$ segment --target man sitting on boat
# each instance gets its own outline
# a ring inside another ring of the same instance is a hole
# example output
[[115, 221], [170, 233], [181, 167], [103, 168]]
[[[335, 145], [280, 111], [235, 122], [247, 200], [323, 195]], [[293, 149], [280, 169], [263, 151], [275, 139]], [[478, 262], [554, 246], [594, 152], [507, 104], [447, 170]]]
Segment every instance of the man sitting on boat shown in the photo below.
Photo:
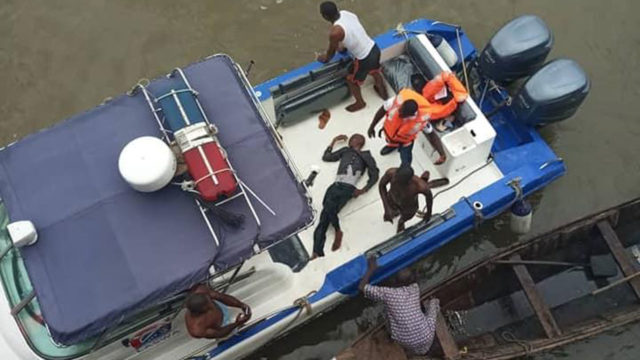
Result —
[[[418, 195], [423, 194], [426, 199], [426, 212], [423, 217], [424, 222], [428, 222], [431, 217], [433, 202], [433, 196], [430, 189], [436, 187], [447, 185], [450, 181], [445, 178], [429, 181], [430, 174], [427, 170], [419, 177], [414, 175], [414, 169], [410, 166], [405, 164], [397, 168], [392, 168], [388, 169], [381, 179], [379, 185], [379, 190], [384, 208], [384, 221], [393, 222], [393, 218], [400, 215], [397, 227], [397, 232], [404, 231], [404, 223], [412, 218], [418, 211], [419, 206]], [[390, 188], [387, 192], [387, 184], [390, 184]]]
[[[198, 285], [192, 292], [187, 299], [186, 304], [187, 312], [185, 315], [186, 326], [190, 335], [195, 338], [207, 338], [212, 339], [223, 338], [231, 334], [233, 330], [241, 326], [251, 318], [251, 310], [249, 306], [232, 296], [211, 290], [206, 285]], [[233, 321], [230, 307], [234, 307], [242, 310]]]
[[384, 311], [391, 339], [395, 341], [413, 354], [418, 355], [425, 355], [431, 347], [435, 333], [436, 321], [439, 310], [439, 299], [430, 299], [425, 316], [421, 307], [420, 290], [413, 272], [409, 269], [403, 269], [396, 276], [393, 286], [376, 286], [368, 284], [370, 279], [377, 267], [376, 257], [369, 257], [368, 262], [368, 269], [359, 284], [359, 288], [367, 298], [376, 301], [382, 302], [384, 306]]
[[414, 142], [420, 132], [423, 131], [431, 144], [438, 152], [441, 157], [434, 163], [437, 165], [444, 163], [446, 157], [443, 146], [438, 135], [434, 132], [430, 122], [431, 117], [428, 110], [430, 105], [422, 95], [413, 90], [406, 88], [399, 91], [396, 96], [385, 101], [376, 113], [368, 129], [367, 135], [371, 138], [375, 136], [375, 128], [379, 121], [384, 117], [385, 119], [383, 127], [378, 133], [384, 132], [387, 141], [387, 145], [381, 149], [380, 154], [385, 156], [398, 148], [402, 164], [410, 165], [412, 161], [412, 153]]
[[356, 15], [346, 10], [338, 11], [336, 4], [330, 1], [325, 1], [320, 6], [320, 11], [323, 18], [333, 24], [329, 36], [329, 46], [327, 52], [316, 57], [318, 61], [324, 63], [330, 61], [338, 49], [341, 43], [350, 53], [354, 59], [350, 72], [347, 78], [347, 83], [355, 102], [345, 109], [350, 112], [354, 112], [364, 108], [366, 104], [362, 96], [360, 87], [369, 73], [373, 76], [375, 83], [374, 87], [377, 93], [384, 99], [388, 97], [386, 88], [381, 74], [380, 49], [368, 35]]
[[[348, 140], [346, 135], [339, 135], [334, 138], [323, 154], [322, 160], [329, 162], [340, 161], [335, 182], [327, 189], [323, 201], [323, 207], [318, 224], [314, 232], [313, 259], [324, 256], [324, 246], [326, 239], [326, 232], [330, 223], [336, 232], [331, 250], [335, 251], [340, 248], [343, 235], [339, 222], [338, 213], [350, 199], [355, 198], [369, 190], [378, 181], [379, 173], [376, 163], [370, 152], [362, 150], [366, 140], [362, 134], [354, 134], [349, 139], [348, 146], [334, 152], [333, 148], [336, 142]], [[368, 181], [362, 189], [355, 187], [366, 170], [368, 175]]]
[[438, 120], [454, 118], [453, 114], [461, 103], [463, 103], [468, 97], [468, 93], [465, 87], [453, 73], [448, 71], [443, 71], [428, 82], [421, 74], [414, 74], [411, 78], [411, 83], [414, 90], [422, 95], [426, 102], [424, 106], [430, 117], [430, 123]]

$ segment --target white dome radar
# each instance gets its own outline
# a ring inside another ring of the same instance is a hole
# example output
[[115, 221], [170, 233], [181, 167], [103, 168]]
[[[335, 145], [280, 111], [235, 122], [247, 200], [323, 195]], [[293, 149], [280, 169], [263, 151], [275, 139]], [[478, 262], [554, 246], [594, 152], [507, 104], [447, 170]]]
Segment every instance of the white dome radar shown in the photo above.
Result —
[[122, 150], [119, 157], [119, 171], [124, 180], [133, 188], [138, 191], [145, 192], [151, 192], [156, 191], [166, 186], [171, 180], [175, 174], [177, 163], [175, 156], [168, 145], [163, 141], [157, 138], [150, 136], [143, 136], [135, 139], [129, 142]]

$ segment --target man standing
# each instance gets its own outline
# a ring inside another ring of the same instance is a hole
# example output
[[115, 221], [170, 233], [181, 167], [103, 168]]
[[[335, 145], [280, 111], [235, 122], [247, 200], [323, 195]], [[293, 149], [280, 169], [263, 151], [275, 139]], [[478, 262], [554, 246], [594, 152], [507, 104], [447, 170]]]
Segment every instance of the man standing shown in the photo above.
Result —
[[[185, 316], [186, 327], [190, 335], [195, 338], [207, 338], [212, 339], [223, 338], [229, 335], [235, 329], [247, 322], [251, 317], [251, 310], [248, 305], [231, 296], [211, 290], [206, 285], [198, 285], [192, 292], [187, 299], [186, 304], [187, 312]], [[242, 313], [238, 314], [234, 322], [232, 321], [229, 307], [235, 307], [241, 309]]]
[[359, 285], [359, 289], [364, 292], [365, 297], [375, 301], [383, 302], [385, 315], [391, 339], [402, 345], [405, 349], [416, 355], [425, 355], [431, 347], [435, 333], [436, 322], [439, 309], [439, 299], [430, 299], [426, 316], [422, 311], [421, 307], [420, 290], [413, 272], [408, 269], [403, 269], [397, 274], [394, 286], [375, 286], [368, 284], [370, 279], [377, 267], [376, 257], [369, 257], [368, 262], [368, 268]]
[[414, 142], [420, 132], [424, 132], [432, 146], [436, 149], [440, 156], [435, 165], [443, 164], [447, 157], [439, 137], [434, 131], [430, 123], [430, 115], [426, 110], [428, 104], [424, 98], [418, 93], [410, 89], [406, 88], [399, 91], [395, 97], [387, 100], [376, 113], [370, 125], [367, 133], [370, 139], [375, 136], [375, 128], [381, 119], [385, 118], [383, 127], [378, 133], [379, 136], [383, 131], [387, 140], [387, 145], [381, 149], [380, 154], [385, 155], [390, 153], [396, 149], [400, 151], [401, 165], [410, 165], [412, 161], [412, 153]]
[[[431, 188], [447, 185], [450, 181], [446, 178], [429, 181], [429, 172], [425, 171], [421, 177], [414, 176], [414, 171], [412, 167], [408, 165], [401, 165], [400, 168], [389, 168], [379, 182], [379, 190], [384, 208], [384, 221], [393, 222], [393, 218], [400, 215], [397, 227], [397, 232], [404, 231], [404, 223], [412, 218], [417, 212], [419, 207], [418, 194], [423, 194], [426, 199], [427, 210], [423, 218], [425, 222], [429, 221], [432, 213], [433, 199]], [[387, 185], [390, 184], [390, 188], [387, 193]]]
[[354, 60], [350, 73], [347, 77], [347, 83], [355, 101], [345, 109], [350, 112], [354, 112], [364, 108], [366, 104], [362, 96], [360, 87], [369, 73], [374, 77], [376, 91], [383, 100], [388, 97], [381, 73], [380, 58], [380, 49], [368, 35], [356, 15], [346, 10], [338, 11], [336, 4], [330, 1], [325, 1], [320, 6], [320, 12], [324, 19], [332, 23], [329, 36], [329, 47], [325, 54], [321, 54], [316, 58], [320, 62], [325, 63], [331, 60], [342, 42], [343, 46], [350, 52]]
[[[374, 186], [378, 180], [379, 174], [375, 161], [369, 151], [362, 151], [365, 141], [364, 135], [354, 133], [349, 140], [348, 147], [344, 147], [334, 152], [333, 147], [336, 142], [348, 140], [346, 135], [339, 135], [334, 138], [323, 154], [322, 161], [333, 162], [340, 161], [335, 182], [327, 189], [323, 201], [323, 207], [318, 224], [314, 232], [313, 259], [324, 256], [324, 246], [326, 239], [326, 232], [330, 223], [336, 232], [331, 250], [335, 251], [340, 248], [343, 235], [339, 224], [338, 213], [351, 198], [355, 198], [364, 193]], [[367, 184], [360, 190], [356, 186], [366, 169], [368, 176]]]

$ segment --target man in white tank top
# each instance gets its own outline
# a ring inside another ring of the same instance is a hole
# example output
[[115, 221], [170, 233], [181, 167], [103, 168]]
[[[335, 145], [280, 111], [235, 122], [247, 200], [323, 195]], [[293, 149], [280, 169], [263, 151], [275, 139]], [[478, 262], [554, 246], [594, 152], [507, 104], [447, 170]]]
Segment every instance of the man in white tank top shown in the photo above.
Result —
[[338, 11], [336, 4], [330, 1], [325, 1], [319, 6], [322, 17], [333, 24], [329, 36], [329, 47], [325, 54], [321, 54], [316, 58], [320, 62], [325, 63], [332, 59], [341, 44], [350, 52], [354, 60], [347, 77], [347, 84], [356, 102], [346, 107], [349, 112], [354, 112], [367, 106], [362, 96], [360, 87], [369, 73], [374, 77], [375, 83], [374, 87], [379, 96], [385, 100], [389, 97], [381, 74], [380, 57], [380, 49], [368, 35], [356, 15], [346, 10]]

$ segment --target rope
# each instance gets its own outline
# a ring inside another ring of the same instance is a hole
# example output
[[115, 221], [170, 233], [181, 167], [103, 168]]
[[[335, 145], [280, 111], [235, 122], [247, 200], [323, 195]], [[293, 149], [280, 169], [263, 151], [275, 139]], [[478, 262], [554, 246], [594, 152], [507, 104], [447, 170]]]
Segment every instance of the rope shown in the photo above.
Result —
[[314, 290], [304, 296], [294, 300], [293, 305], [299, 308], [298, 312], [296, 314], [292, 320], [281, 330], [272, 338], [274, 338], [287, 331], [297, 320], [305, 309], [309, 317], [312, 313], [312, 307], [308, 299], [310, 297], [314, 295], [318, 291]]
[[433, 199], [435, 200], [436, 197], [442, 193], [443, 193], [457, 186], [465, 180], [471, 176], [484, 168], [493, 162], [493, 157], [491, 156], [486, 163], [471, 172], [452, 185], [434, 194]]
[[487, 81], [486, 80], [484, 88], [482, 92], [480, 100], [478, 104], [478, 108], [482, 109], [482, 105], [486, 94], [487, 88], [488, 90], [489, 82]]
[[462, 48], [462, 44], [460, 34], [460, 30], [458, 26], [456, 26], [456, 32], [457, 40], [459, 48], [460, 56], [460, 60], [462, 64], [465, 83], [465, 85], [468, 91], [470, 91], [470, 90], [467, 73], [466, 63], [464, 59], [464, 54]]
[[229, 171], [233, 172], [233, 170], [229, 168], [222, 168], [224, 169], [217, 170], [212, 173], [206, 175], [195, 181], [195, 185], [197, 185], [204, 180], [209, 179], [207, 178], [212, 178], [216, 175], [223, 172]]
[[501, 333], [501, 335], [502, 339], [508, 343], [513, 343], [521, 346], [525, 352], [525, 355], [529, 355], [532, 351], [532, 345], [523, 340], [516, 338], [514, 334], [509, 331], [505, 331]]

